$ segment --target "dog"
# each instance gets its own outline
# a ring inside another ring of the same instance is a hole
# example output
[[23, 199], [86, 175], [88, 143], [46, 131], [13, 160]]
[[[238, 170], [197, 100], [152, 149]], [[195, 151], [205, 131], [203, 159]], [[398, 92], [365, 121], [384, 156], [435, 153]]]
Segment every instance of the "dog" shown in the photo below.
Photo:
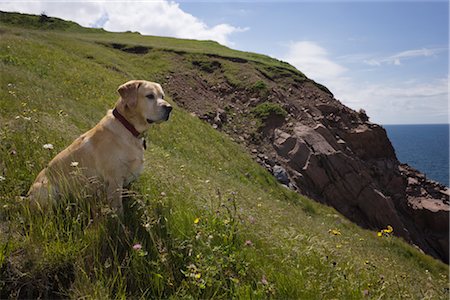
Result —
[[95, 194], [98, 189], [103, 189], [111, 209], [118, 214], [123, 214], [122, 190], [138, 177], [143, 170], [145, 143], [143, 135], [152, 124], [168, 121], [173, 106], [164, 100], [164, 92], [160, 84], [143, 80], [133, 80], [120, 85], [117, 91], [121, 95], [113, 110], [109, 110], [97, 125], [76, 139], [71, 145], [55, 156], [39, 174], [30, 188], [28, 195], [30, 205], [44, 211], [57, 202], [61, 195], [67, 193], [76, 195], [79, 190], [83, 189]]

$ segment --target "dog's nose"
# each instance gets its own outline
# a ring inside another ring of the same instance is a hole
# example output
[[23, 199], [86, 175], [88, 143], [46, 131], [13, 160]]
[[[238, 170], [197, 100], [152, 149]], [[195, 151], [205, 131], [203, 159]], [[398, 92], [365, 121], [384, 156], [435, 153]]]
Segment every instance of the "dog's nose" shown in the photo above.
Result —
[[168, 105], [166, 105], [165, 107], [164, 105], [165, 113], [165, 120], [167, 121], [169, 119], [170, 113], [172, 110], [173, 109], [172, 106]]

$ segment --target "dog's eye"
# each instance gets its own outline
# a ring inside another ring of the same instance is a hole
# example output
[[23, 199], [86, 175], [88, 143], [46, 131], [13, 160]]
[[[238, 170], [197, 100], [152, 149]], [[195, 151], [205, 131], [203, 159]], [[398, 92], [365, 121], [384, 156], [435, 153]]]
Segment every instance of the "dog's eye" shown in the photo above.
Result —
[[154, 100], [155, 98], [156, 97], [152, 94], [149, 94], [145, 96], [150, 100]]

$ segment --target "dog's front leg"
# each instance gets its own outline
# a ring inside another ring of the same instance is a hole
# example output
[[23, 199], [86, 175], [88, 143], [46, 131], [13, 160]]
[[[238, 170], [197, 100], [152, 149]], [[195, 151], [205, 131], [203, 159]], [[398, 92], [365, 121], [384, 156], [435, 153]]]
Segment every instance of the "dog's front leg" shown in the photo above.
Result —
[[123, 215], [122, 193], [123, 188], [121, 184], [119, 184], [116, 180], [112, 180], [107, 182], [107, 199], [109, 204], [113, 211], [119, 215]]

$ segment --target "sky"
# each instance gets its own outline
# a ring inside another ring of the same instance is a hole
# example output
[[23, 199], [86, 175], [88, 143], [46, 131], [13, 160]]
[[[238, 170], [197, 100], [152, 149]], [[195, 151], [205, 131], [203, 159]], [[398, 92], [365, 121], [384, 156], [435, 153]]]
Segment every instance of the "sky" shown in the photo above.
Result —
[[449, 54], [449, 2], [444, 0], [418, 1], [369, 1], [361, 0], [347, 1], [329, 0], [307, 1], [256, 1], [252, 0], [206, 1], [66, 1], [0, 1], [0, 10], [47, 15], [74, 21], [86, 27], [101, 27], [109, 31], [138, 31], [144, 34], [216, 41], [234, 49], [265, 54], [292, 64], [310, 78], [328, 87], [339, 101], [356, 110], [364, 109], [372, 122], [383, 124], [417, 124], [448, 123], [449, 109], [448, 101], [449, 91], [449, 76], [448, 72]]

